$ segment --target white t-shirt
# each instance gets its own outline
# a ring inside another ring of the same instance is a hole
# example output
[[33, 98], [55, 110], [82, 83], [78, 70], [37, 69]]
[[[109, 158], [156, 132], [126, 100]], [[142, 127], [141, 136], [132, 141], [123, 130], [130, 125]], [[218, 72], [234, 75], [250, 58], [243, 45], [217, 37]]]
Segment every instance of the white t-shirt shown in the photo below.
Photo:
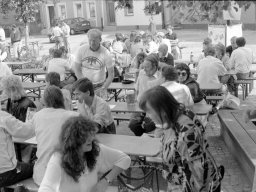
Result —
[[60, 81], [66, 80], [65, 79], [65, 74], [66, 70], [67, 70], [71, 69], [71, 67], [67, 60], [66, 60], [62, 58], [54, 58], [50, 60], [48, 66], [48, 73], [51, 72], [55, 72], [60, 74]]
[[2, 78], [6, 76], [12, 75], [12, 71], [11, 70], [6, 63], [2, 62], [0, 62], [0, 81], [1, 79]]
[[246, 47], [239, 47], [233, 51], [230, 58], [229, 63], [229, 68], [235, 70], [235, 72], [240, 73], [249, 73], [250, 71], [250, 67], [253, 61], [253, 53], [251, 49]]
[[189, 89], [186, 85], [177, 83], [178, 82], [173, 81], [170, 81], [163, 83], [161, 86], [165, 87], [173, 96], [178, 102], [184, 104], [186, 107], [191, 106], [194, 104], [192, 96]]
[[83, 76], [88, 78], [90, 80], [95, 84], [97, 83], [101, 83], [105, 82], [106, 76], [106, 69], [109, 68], [113, 67], [113, 59], [111, 54], [105, 47], [101, 46], [100, 47], [97, 51], [93, 51], [91, 50], [89, 45], [84, 45], [79, 48], [79, 49], [76, 55], [75, 61], [75, 65], [80, 65], [81, 67]]
[[66, 120], [70, 118], [70, 117], [79, 116], [79, 113], [72, 111], [68, 111], [64, 109], [44, 108], [43, 109], [36, 113], [33, 117], [31, 121], [32, 124], [34, 128], [37, 144], [37, 150], [36, 155], [38, 159], [35, 164], [34, 167], [33, 179], [39, 186], [43, 178], [48, 162], [49, 161], [53, 151], [58, 143], [60, 134], [61, 132], [62, 126]]
[[53, 31], [53, 35], [56, 37], [60, 37], [62, 34], [63, 33], [60, 27], [56, 26], [55, 26], [52, 31]]
[[97, 158], [97, 162], [94, 169], [90, 172], [88, 170], [81, 174], [80, 178], [79, 178], [78, 182], [75, 182], [72, 177], [69, 176], [64, 170], [61, 165], [61, 153], [54, 153], [49, 161], [45, 175], [38, 192], [94, 192], [93, 187], [97, 184], [98, 180], [98, 174], [103, 174], [111, 169], [115, 166], [119, 167], [122, 169], [127, 169], [130, 165], [131, 161], [130, 157], [122, 152], [108, 147], [100, 144], [100, 152]]
[[219, 76], [221, 76], [225, 75], [227, 71], [222, 62], [218, 59], [212, 56], [207, 56], [199, 61], [197, 68], [197, 72], [198, 76], [197, 81], [199, 84], [199, 85], [208, 84], [216, 84], [220, 83], [219, 78]]

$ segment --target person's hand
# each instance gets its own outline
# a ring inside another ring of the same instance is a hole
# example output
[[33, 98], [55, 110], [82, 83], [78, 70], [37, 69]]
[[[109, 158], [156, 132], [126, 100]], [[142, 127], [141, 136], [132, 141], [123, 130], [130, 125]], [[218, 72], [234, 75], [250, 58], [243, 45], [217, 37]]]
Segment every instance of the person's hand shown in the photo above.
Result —
[[95, 188], [95, 192], [106, 192], [106, 191], [108, 187], [108, 182], [104, 179], [100, 180], [96, 185]]
[[248, 123], [250, 120], [250, 110], [249, 109], [247, 110], [243, 113], [243, 118], [246, 123]]

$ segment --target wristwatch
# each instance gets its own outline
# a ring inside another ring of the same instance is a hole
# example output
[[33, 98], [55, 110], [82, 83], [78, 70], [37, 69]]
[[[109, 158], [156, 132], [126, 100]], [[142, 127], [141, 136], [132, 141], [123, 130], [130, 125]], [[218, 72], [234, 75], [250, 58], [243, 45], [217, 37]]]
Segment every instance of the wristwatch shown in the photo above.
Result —
[[108, 184], [111, 184], [113, 182], [111, 181], [106, 177], [104, 177], [104, 178]]

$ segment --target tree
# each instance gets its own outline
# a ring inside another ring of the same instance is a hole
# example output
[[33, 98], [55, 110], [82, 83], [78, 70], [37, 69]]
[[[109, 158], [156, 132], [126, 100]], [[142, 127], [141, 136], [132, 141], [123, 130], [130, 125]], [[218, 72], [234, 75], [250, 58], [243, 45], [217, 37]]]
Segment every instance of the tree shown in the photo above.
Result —
[[[164, 4], [163, 2], [167, 2], [165, 3], [167, 7], [171, 8], [173, 14], [172, 15], [170, 23], [174, 25], [175, 20], [173, 19], [178, 18], [182, 21], [188, 21], [192, 22], [203, 21], [207, 21], [211, 23], [218, 23], [219, 21], [223, 21], [223, 10], [228, 10], [231, 5], [231, 0], [214, 1], [210, 1], [198, 0], [199, 1], [191, 0], [160, 0], [161, 3], [149, 4], [148, 3], [146, 7], [145, 5], [144, 11], [159, 13], [162, 12]], [[238, 7], [243, 8], [246, 10], [250, 7], [252, 3], [256, 4], [256, 1], [234, 1], [240, 6]], [[126, 7], [130, 7], [130, 1], [128, 0], [115, 0], [117, 3], [116, 9], [124, 8]], [[146, 0], [149, 1], [151, 0]]]
[[28, 43], [29, 33], [29, 28], [28, 23], [33, 22], [34, 22], [36, 18], [36, 14], [38, 13], [40, 8], [40, 4], [42, 3], [42, 0], [1, 0], [0, 3], [0, 13], [4, 14], [8, 14], [9, 12], [14, 11], [16, 16], [16, 20], [20, 21], [18, 22], [23, 22], [25, 27], [25, 44], [27, 47]]

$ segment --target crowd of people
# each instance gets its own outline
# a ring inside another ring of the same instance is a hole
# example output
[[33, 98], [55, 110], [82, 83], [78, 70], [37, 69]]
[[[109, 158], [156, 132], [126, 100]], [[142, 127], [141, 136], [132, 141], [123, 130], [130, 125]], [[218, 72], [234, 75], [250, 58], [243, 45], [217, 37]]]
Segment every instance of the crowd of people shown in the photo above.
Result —
[[[196, 61], [190, 61], [195, 67], [197, 74], [197, 79], [192, 76], [191, 67], [185, 63], [174, 63], [179, 57], [178, 37], [171, 26], [167, 26], [167, 32], [157, 32], [153, 34], [142, 31], [132, 31], [127, 39], [120, 33], [116, 33], [114, 41], [102, 41], [102, 32], [97, 29], [88, 30], [88, 44], [81, 45], [76, 54], [72, 56], [70, 52], [68, 40], [69, 35], [68, 28], [65, 22], [54, 26], [53, 33], [56, 41], [64, 42], [64, 46], [56, 47], [49, 50], [50, 55], [46, 58], [44, 67], [47, 71], [46, 80], [47, 85], [44, 91], [43, 96], [39, 101], [32, 101], [26, 95], [20, 78], [12, 74], [11, 70], [0, 61], [0, 79], [2, 86], [2, 91], [8, 98], [6, 111], [0, 111], [0, 135], [1, 141], [0, 154], [0, 187], [6, 187], [33, 176], [34, 181], [39, 187], [39, 192], [76, 191], [103, 192], [121, 172], [129, 167], [131, 162], [130, 157], [120, 151], [115, 150], [98, 143], [95, 135], [99, 133], [116, 134], [116, 129], [109, 105], [103, 96], [112, 82], [124, 80], [127, 72], [134, 71], [135, 78], [136, 99], [140, 107], [145, 112], [132, 114], [128, 126], [135, 136], [141, 136], [146, 133], [153, 133], [155, 137], [161, 137], [162, 148], [161, 155], [166, 173], [164, 177], [168, 184], [168, 191], [195, 191], [220, 192], [224, 169], [221, 165], [217, 170], [214, 161], [209, 155], [204, 125], [190, 109], [196, 103], [205, 104], [205, 94], [199, 87], [204, 84], [226, 83], [229, 91], [233, 91], [233, 79], [243, 79], [248, 77], [253, 59], [252, 51], [245, 46], [246, 42], [244, 37], [232, 37], [231, 46], [227, 48], [221, 44], [213, 45], [210, 38], [203, 39], [203, 52]], [[35, 136], [37, 143], [36, 154], [30, 146], [20, 145], [21, 155], [18, 154], [11, 137], [27, 139]], [[29, 108], [38, 108], [36, 112], [31, 119], [26, 119]], [[246, 111], [246, 120], [255, 117], [255, 111]], [[77, 100], [77, 110], [73, 111], [72, 96]], [[227, 73], [232, 70], [236, 76]], [[103, 178], [99, 176], [109, 171]], [[3, 53], [0, 59], [4, 60]], [[2, 54], [5, 49], [0, 49]]]

